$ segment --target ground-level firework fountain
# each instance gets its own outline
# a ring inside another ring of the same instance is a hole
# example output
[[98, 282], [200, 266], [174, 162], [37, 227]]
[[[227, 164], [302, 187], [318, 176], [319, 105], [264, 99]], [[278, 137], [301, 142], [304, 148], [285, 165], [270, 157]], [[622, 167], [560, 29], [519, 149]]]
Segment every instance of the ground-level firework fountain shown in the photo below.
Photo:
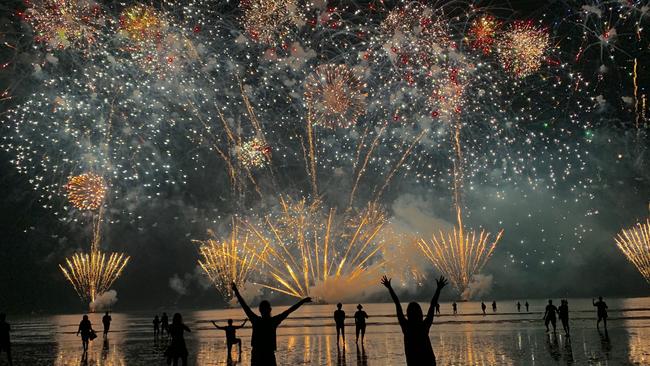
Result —
[[639, 223], [634, 227], [629, 229], [625, 229], [620, 232], [615, 239], [617, 246], [624, 254], [629, 261], [634, 264], [646, 281], [650, 284], [650, 219], [647, 219], [646, 223]]

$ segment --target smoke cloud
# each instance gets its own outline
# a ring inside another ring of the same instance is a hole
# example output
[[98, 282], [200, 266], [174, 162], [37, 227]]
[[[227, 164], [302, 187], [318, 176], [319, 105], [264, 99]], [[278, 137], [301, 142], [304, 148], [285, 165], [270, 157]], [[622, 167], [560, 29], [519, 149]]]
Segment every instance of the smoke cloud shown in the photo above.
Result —
[[91, 302], [89, 306], [90, 306], [91, 311], [96, 312], [110, 310], [117, 301], [118, 300], [117, 296], [117, 292], [114, 290], [110, 290], [101, 294], [96, 297], [95, 301]]

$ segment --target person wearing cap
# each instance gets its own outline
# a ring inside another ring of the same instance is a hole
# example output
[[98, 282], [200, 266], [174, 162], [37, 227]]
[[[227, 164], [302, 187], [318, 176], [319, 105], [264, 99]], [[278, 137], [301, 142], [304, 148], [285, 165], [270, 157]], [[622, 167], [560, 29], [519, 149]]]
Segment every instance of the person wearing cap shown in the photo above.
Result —
[[360, 333], [361, 335], [362, 345], [364, 340], [365, 334], [366, 324], [366, 320], [368, 316], [366, 312], [362, 310], [363, 307], [360, 303], [357, 307], [358, 310], [355, 313], [354, 317], [355, 321], [356, 333], [356, 342], [358, 343]]

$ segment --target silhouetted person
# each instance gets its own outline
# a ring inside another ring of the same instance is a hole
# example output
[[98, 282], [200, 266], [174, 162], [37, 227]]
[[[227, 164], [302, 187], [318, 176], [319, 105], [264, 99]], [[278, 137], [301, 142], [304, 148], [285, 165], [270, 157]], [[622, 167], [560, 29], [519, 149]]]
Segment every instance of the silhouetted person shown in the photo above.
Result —
[[381, 282], [388, 290], [395, 305], [398, 320], [404, 336], [404, 346], [407, 366], [431, 365], [436, 366], [436, 361], [429, 337], [429, 331], [433, 323], [435, 315], [435, 305], [438, 301], [441, 290], [446, 286], [447, 280], [442, 276], [436, 281], [437, 287], [429, 307], [426, 317], [423, 318], [423, 313], [420, 305], [416, 302], [409, 303], [407, 310], [407, 316], [405, 317], [399, 300], [391, 285], [391, 280], [384, 275]]
[[183, 323], [181, 313], [175, 313], [173, 317], [172, 323], [168, 328], [168, 333], [171, 337], [171, 341], [166, 352], [167, 364], [177, 366], [180, 358], [183, 366], [187, 366], [188, 353], [184, 338], [184, 331], [191, 332], [191, 330]]
[[526, 300], [525, 304], [526, 312], [529, 312], [529, 304]]
[[485, 314], [486, 316], [486, 309], [487, 307], [484, 302], [481, 302], [481, 308], [484, 316]]
[[168, 336], [169, 334], [169, 323], [167, 314], [164, 311], [161, 317], [161, 335], [167, 333]]
[[158, 337], [160, 334], [160, 324], [161, 322], [158, 316], [159, 315], [155, 315], [153, 321], [154, 337]]
[[517, 302], [516, 307], [517, 307], [517, 311], [520, 312], [521, 310], [521, 303], [519, 302]]
[[311, 298], [308, 297], [303, 299], [291, 307], [280, 314], [275, 316], [271, 316], [272, 306], [267, 300], [263, 300], [259, 305], [259, 311], [261, 315], [255, 314], [247, 304], [240, 294], [235, 283], [232, 283], [232, 288], [242, 308], [245, 312], [252, 324], [252, 334], [251, 343], [252, 347], [251, 356], [251, 366], [276, 366], [275, 356], [276, 346], [276, 331], [281, 322], [305, 303], [311, 302]]
[[76, 334], [78, 337], [81, 333], [82, 345], [85, 354], [86, 351], [87, 353], [89, 341], [94, 331], [92, 328], [92, 325], [87, 315], [83, 315], [82, 321], [80, 323]]
[[342, 304], [338, 302], [337, 306], [337, 310], [334, 311], [334, 318], [336, 327], [337, 337], [337, 347], [339, 343], [339, 337], [342, 337], [344, 347], [345, 345], [345, 313], [342, 309]]
[[356, 342], [358, 343], [360, 333], [361, 335], [362, 346], [364, 341], [365, 336], [366, 324], [366, 320], [368, 316], [366, 312], [362, 310], [363, 306], [358, 303], [357, 310], [354, 315], [355, 322], [356, 338]]
[[103, 335], [105, 338], [108, 334], [110, 328], [111, 320], [112, 322], [112, 317], [110, 316], [108, 311], [107, 310], [105, 314], [102, 318], [103, 327], [104, 327], [103, 331]]
[[549, 323], [551, 323], [553, 328], [553, 333], [557, 332], [556, 331], [556, 316], [558, 309], [553, 305], [552, 300], [549, 300], [545, 310], [545, 314], [544, 315], [543, 320], [545, 320], [545, 324], [547, 332], [549, 331]]
[[596, 302], [592, 298], [593, 307], [594, 305], [597, 309], [597, 314], [598, 318], [597, 323], [597, 329], [599, 329], [599, 325], [602, 319], [602, 322], [603, 320], [605, 330], [607, 330], [607, 318], [608, 316], [607, 311], [608, 307], [604, 301], [603, 300], [602, 296], [600, 296], [598, 302]]
[[233, 345], [237, 344], [239, 352], [238, 355], [241, 360], [241, 339], [236, 337], [236, 330], [243, 328], [246, 323], [248, 319], [244, 320], [244, 322], [239, 326], [232, 326], [233, 322], [232, 318], [227, 320], [228, 325], [224, 327], [218, 326], [213, 320], [212, 323], [217, 329], [224, 330], [226, 335], [227, 348], [228, 352], [228, 359], [232, 359], [231, 354], [231, 350]]
[[569, 320], [569, 314], [568, 301], [566, 300], [561, 300], [561, 304], [558, 309], [558, 315], [562, 323], [562, 325], [566, 335], [570, 337]]
[[497, 310], [497, 305], [496, 301], [493, 301], [492, 304], [492, 308], [493, 312], [496, 312]]
[[436, 314], [440, 314], [440, 304], [438, 303], [436, 303], [435, 308]]
[[453, 313], [455, 315], [457, 315], [457, 303], [455, 301], [452, 303]]
[[3, 312], [0, 315], [0, 355], [4, 350], [7, 354], [8, 362], [10, 366], [13, 365], [12, 360], [11, 350], [10, 331], [10, 325], [6, 321], [6, 316]]

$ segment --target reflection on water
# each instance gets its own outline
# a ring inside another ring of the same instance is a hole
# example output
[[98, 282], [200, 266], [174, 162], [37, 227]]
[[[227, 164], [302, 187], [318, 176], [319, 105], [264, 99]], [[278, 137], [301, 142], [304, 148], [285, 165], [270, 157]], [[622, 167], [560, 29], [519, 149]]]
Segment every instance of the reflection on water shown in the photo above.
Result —
[[[600, 333], [595, 329], [595, 313], [590, 299], [570, 300], [572, 307], [571, 319], [572, 339], [565, 337], [563, 331], [555, 335], [546, 333], [541, 318], [546, 300], [531, 301], [531, 313], [517, 313], [514, 300], [510, 306], [502, 302], [499, 307], [502, 312], [485, 316], [480, 315], [480, 303], [462, 303], [462, 313], [453, 317], [450, 304], [442, 304], [442, 315], [436, 318], [431, 334], [431, 340], [439, 365], [527, 365], [588, 364], [593, 365], [650, 364], [650, 298], [607, 301], [610, 308], [609, 331]], [[99, 336], [91, 345], [86, 356], [82, 353], [81, 339], [75, 335], [82, 314], [19, 319], [11, 318], [15, 364], [40, 366], [45, 365], [140, 365], [151, 366], [164, 364], [163, 354], [167, 344], [165, 337], [154, 341], [151, 323], [154, 314], [134, 313], [126, 314], [114, 313], [109, 337], [105, 341], [101, 335], [101, 314], [90, 314], [90, 319]], [[286, 321], [278, 331], [278, 364], [285, 365], [404, 365], [403, 338], [394, 316], [394, 306], [390, 304], [364, 304], [370, 317], [364, 347], [357, 347], [354, 342], [352, 318], [348, 320], [348, 339], [344, 347], [337, 347], [331, 305], [313, 305], [302, 308]], [[238, 322], [243, 321], [243, 313], [239, 308], [226, 310], [183, 312], [184, 319], [192, 331], [186, 337], [192, 365], [249, 365], [251, 327], [239, 330], [237, 336], [242, 339], [242, 357], [233, 349], [234, 360], [228, 360], [224, 334], [210, 324], [211, 319], [221, 323], [230, 318]], [[343, 306], [351, 312], [356, 304]], [[278, 305], [273, 311], [280, 312], [284, 309]]]

